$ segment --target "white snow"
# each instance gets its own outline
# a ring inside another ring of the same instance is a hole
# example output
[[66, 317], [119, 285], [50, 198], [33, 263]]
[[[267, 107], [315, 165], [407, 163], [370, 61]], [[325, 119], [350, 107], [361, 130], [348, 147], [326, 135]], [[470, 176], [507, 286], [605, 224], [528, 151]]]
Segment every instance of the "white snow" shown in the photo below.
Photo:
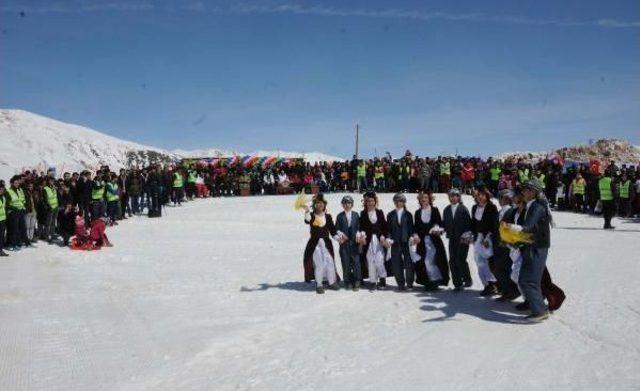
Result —
[[[638, 258], [639, 224], [615, 219], [616, 232], [603, 232], [600, 219], [566, 213], [554, 213], [558, 227], [552, 230], [552, 247], [548, 264], [554, 280], [567, 292], [566, 304], [547, 321], [537, 325], [517, 325], [509, 322], [518, 316], [509, 305], [478, 297], [480, 287], [471, 255], [469, 259], [475, 280], [474, 289], [458, 295], [448, 290], [433, 294], [420, 293], [328, 291], [323, 297], [302, 282], [302, 255], [308, 232], [300, 212], [292, 210], [293, 196], [198, 200], [179, 208], [167, 208], [163, 219], [133, 218], [107, 231], [115, 246], [95, 252], [76, 252], [43, 244], [0, 260], [0, 390], [212, 390], [390, 390], [444, 389], [449, 390], [540, 390], [632, 390], [640, 385], [640, 263]], [[330, 213], [337, 215], [341, 194], [328, 195]], [[391, 210], [391, 195], [382, 195], [382, 209]], [[447, 197], [437, 194], [437, 203], [442, 209]], [[417, 207], [415, 197], [409, 196], [409, 209]]]

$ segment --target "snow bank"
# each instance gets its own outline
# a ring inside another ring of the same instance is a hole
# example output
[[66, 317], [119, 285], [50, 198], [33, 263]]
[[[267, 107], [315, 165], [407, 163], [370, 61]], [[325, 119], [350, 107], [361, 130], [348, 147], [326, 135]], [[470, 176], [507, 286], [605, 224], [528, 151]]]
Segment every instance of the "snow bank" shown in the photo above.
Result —
[[[447, 290], [432, 294], [420, 292], [329, 292], [319, 297], [302, 279], [302, 254], [308, 231], [300, 213], [292, 209], [294, 196], [210, 199], [166, 210], [164, 219], [133, 218], [107, 232], [116, 246], [87, 254], [40, 244], [38, 249], [20, 252], [0, 261], [0, 390], [48, 389], [53, 390], [115, 389], [120, 390], [239, 390], [434, 389], [460, 390], [479, 389], [634, 390], [640, 382], [640, 287], [632, 276], [640, 275], [637, 257], [639, 225], [615, 220], [616, 232], [600, 231], [601, 219], [565, 213], [554, 213], [558, 228], [552, 229], [552, 246], [548, 265], [554, 279], [568, 294], [564, 307], [543, 324], [526, 326], [509, 323], [518, 316], [511, 306], [479, 297], [480, 287], [471, 255], [469, 259], [476, 285], [460, 295]], [[342, 194], [328, 195], [330, 211], [337, 215]], [[381, 196], [384, 211], [392, 209], [391, 195]], [[443, 207], [447, 196], [437, 194], [436, 205]], [[410, 210], [418, 207], [414, 196], [408, 195]]]

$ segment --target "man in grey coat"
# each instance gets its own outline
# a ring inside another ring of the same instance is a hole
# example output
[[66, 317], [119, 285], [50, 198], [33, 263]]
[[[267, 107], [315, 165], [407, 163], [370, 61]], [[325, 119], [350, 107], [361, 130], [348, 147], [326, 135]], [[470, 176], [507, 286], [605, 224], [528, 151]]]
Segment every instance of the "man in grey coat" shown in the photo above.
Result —
[[450, 204], [443, 210], [443, 223], [446, 234], [449, 240], [449, 260], [452, 279], [455, 291], [461, 291], [465, 287], [470, 287], [472, 283], [467, 257], [469, 249], [469, 242], [465, 237], [467, 232], [472, 232], [470, 211], [461, 203], [461, 192], [457, 189], [452, 189], [448, 192]]
[[406, 199], [405, 194], [399, 193], [393, 196], [393, 199], [396, 209], [387, 214], [387, 220], [389, 235], [388, 239], [392, 240], [391, 249], [391, 265], [399, 290], [404, 291], [406, 286], [412, 290], [415, 277], [413, 262], [410, 255], [409, 242], [414, 230], [413, 215], [405, 209]]
[[356, 236], [360, 228], [359, 221], [359, 215], [352, 210], [354, 202], [352, 196], [344, 196], [341, 202], [344, 210], [337, 215], [336, 222], [336, 227], [337, 233], [334, 238], [340, 243], [339, 252], [342, 265], [345, 287], [347, 289], [352, 289], [357, 292], [360, 287], [362, 279], [362, 275], [359, 246], [356, 241]]

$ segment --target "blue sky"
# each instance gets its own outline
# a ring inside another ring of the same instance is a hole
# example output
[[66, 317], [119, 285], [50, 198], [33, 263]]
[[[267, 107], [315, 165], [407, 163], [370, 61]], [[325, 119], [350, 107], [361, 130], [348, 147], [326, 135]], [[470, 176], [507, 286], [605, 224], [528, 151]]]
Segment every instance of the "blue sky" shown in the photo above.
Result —
[[24, 109], [66, 121], [85, 125], [118, 137], [167, 148], [217, 147], [245, 151], [257, 149], [316, 150], [348, 157], [353, 153], [353, 126], [360, 123], [363, 154], [402, 153], [407, 147], [419, 154], [459, 153], [484, 155], [509, 150], [542, 150], [604, 137], [621, 137], [640, 145], [640, 2], [636, 1], [259, 1], [1, 1], [0, 8], [0, 107]]

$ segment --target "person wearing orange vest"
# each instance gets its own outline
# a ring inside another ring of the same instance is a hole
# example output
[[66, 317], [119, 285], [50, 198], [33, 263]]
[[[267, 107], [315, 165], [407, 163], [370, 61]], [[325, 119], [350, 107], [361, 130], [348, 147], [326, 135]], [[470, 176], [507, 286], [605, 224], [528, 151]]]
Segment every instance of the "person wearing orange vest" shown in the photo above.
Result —
[[9, 255], [4, 251], [4, 241], [6, 229], [6, 202], [5, 193], [6, 189], [3, 181], [0, 181], [0, 257], [5, 257]]

